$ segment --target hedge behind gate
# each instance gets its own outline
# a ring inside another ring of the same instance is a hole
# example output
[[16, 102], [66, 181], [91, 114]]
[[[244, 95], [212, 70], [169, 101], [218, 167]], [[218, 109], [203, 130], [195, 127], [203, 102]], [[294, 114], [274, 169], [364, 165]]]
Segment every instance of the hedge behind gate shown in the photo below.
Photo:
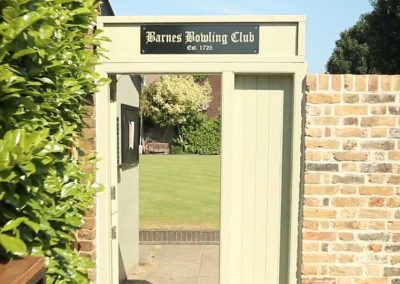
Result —
[[46, 256], [48, 283], [88, 283], [86, 270], [90, 266], [90, 262], [73, 250], [73, 232], [82, 225], [84, 213], [91, 205], [97, 186], [92, 183], [92, 176], [83, 172], [84, 162], [92, 159], [72, 153], [80, 153], [77, 142], [83, 127], [84, 105], [96, 90], [95, 81], [103, 82], [93, 70], [98, 58], [94, 51], [100, 40], [95, 33], [88, 32], [95, 19], [99, 3], [94, 0], [0, 0], [0, 201], [0, 258], [7, 259], [28, 255]]

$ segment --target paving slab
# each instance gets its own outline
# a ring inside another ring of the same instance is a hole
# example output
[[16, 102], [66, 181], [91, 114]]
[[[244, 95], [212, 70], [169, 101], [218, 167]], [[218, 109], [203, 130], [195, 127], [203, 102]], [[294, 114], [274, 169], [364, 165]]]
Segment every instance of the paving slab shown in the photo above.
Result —
[[218, 277], [199, 277], [197, 284], [218, 284], [219, 282], [219, 281]]
[[152, 278], [150, 277], [148, 281], [152, 284], [198, 284], [198, 278], [196, 277], [162, 277]]
[[135, 284], [218, 284], [219, 272], [219, 245], [140, 245], [139, 261], [140, 265], [135, 268], [130, 275], [126, 283]]
[[199, 273], [199, 277], [211, 277], [218, 278], [219, 274], [219, 255], [214, 253], [208, 253], [210, 252], [202, 254], [201, 260]]

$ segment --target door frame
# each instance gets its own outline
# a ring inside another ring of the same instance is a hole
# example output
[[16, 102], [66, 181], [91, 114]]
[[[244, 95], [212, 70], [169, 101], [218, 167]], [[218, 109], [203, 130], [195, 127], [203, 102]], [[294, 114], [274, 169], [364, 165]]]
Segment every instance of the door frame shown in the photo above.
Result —
[[[164, 58], [156, 56], [140, 55], [110, 60], [105, 59], [96, 67], [96, 71], [105, 78], [108, 74], [169, 74], [173, 73], [190, 74], [221, 74], [222, 79], [221, 86], [222, 103], [221, 108], [222, 119], [221, 156], [221, 187], [220, 266], [220, 284], [230, 283], [229, 278], [230, 261], [229, 256], [229, 234], [231, 209], [229, 203], [224, 200], [230, 200], [231, 160], [232, 142], [230, 138], [232, 133], [231, 112], [232, 99], [230, 95], [235, 91], [235, 74], [289, 75], [293, 77], [292, 149], [290, 181], [291, 186], [290, 215], [290, 235], [288, 273], [288, 283], [298, 283], [300, 279], [299, 275], [301, 258], [300, 249], [301, 228], [299, 227], [300, 207], [301, 179], [303, 166], [302, 161], [302, 118], [303, 84], [306, 73], [306, 65], [304, 57], [305, 17], [301, 16], [261, 16], [249, 17], [233, 16], [211, 17], [99, 17], [97, 25], [99, 29], [103, 29], [109, 25], [119, 24], [164, 23], [291, 23], [297, 23], [297, 55], [289, 57], [251, 57], [233, 55], [229, 56], [205, 56], [206, 60], [200, 61], [201, 56], [184, 55]], [[116, 145], [110, 144], [110, 138], [117, 130], [110, 121], [114, 121], [113, 115], [110, 111], [109, 86], [102, 86], [96, 95], [96, 145], [98, 157], [96, 181], [104, 186], [104, 190], [97, 195], [96, 202], [97, 209], [96, 222], [97, 233], [96, 238], [97, 257], [96, 262], [96, 276], [98, 283], [112, 283], [112, 273], [111, 204], [111, 186], [114, 185], [117, 172], [116, 162], [112, 154], [116, 149]]]

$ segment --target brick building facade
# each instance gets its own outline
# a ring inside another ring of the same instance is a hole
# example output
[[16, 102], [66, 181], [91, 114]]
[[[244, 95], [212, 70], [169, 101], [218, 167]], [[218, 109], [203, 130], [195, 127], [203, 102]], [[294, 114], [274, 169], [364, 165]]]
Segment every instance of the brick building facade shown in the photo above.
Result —
[[206, 111], [206, 113], [209, 118], [217, 118], [220, 112], [221, 106], [221, 76], [219, 75], [207, 75], [206, 79], [209, 83], [211, 87], [212, 91], [212, 99]]

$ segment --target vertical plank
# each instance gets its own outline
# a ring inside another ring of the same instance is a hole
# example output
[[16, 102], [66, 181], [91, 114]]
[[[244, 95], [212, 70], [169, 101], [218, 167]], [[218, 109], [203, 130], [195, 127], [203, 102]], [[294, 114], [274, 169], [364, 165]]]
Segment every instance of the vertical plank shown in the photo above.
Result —
[[221, 89], [222, 99], [222, 122], [221, 145], [221, 196], [220, 231], [221, 240], [220, 245], [220, 271], [219, 275], [220, 279], [220, 283], [231, 283], [231, 246], [232, 225], [235, 221], [231, 219], [232, 210], [231, 203], [232, 174], [233, 136], [233, 109], [234, 83], [235, 78], [233, 72], [222, 72], [222, 79]]
[[232, 170], [231, 203], [231, 207], [235, 209], [231, 211], [232, 226], [231, 245], [231, 284], [241, 283], [242, 275], [242, 251], [243, 207], [242, 209], [243, 202], [242, 198], [243, 194], [243, 174], [244, 142], [245, 137], [243, 125], [244, 121], [244, 104], [245, 76], [237, 76], [235, 80], [235, 90], [233, 94], [233, 102], [232, 111], [234, 115], [232, 127], [233, 128], [232, 145]]
[[[230, 196], [231, 200], [230, 253], [230, 283], [254, 284], [263, 283], [287, 283], [287, 272], [289, 219], [288, 216], [290, 185], [287, 181], [290, 174], [290, 153], [291, 113], [292, 101], [286, 97], [291, 96], [292, 80], [290, 76], [262, 75], [236, 76], [235, 90], [232, 101], [232, 134], [231, 181]], [[281, 175], [285, 170], [285, 176]]]
[[266, 276], [265, 272], [266, 262], [267, 234], [267, 222], [268, 218], [267, 213], [267, 185], [269, 165], [268, 160], [268, 150], [270, 146], [268, 136], [269, 138], [269, 103], [270, 98], [269, 93], [269, 76], [257, 76], [257, 106], [256, 110], [257, 116], [257, 123], [256, 138], [257, 140], [256, 151], [258, 158], [256, 160], [256, 172], [255, 207], [255, 220], [254, 243], [256, 247], [254, 258], [254, 283], [266, 283]]
[[[110, 148], [108, 153], [109, 159], [109, 163], [110, 187], [106, 188], [108, 201], [110, 203], [111, 223], [111, 228], [107, 233], [111, 235], [111, 231], [113, 227], [118, 228], [118, 197], [114, 200], [111, 199], [111, 186], [117, 186], [118, 182], [117, 149], [117, 144], [120, 142], [116, 140], [117, 135], [117, 131], [116, 118], [118, 117], [118, 113], [117, 102], [111, 102], [107, 104], [109, 111], [109, 116], [108, 125], [110, 136], [108, 137], [109, 141]], [[119, 275], [121, 262], [120, 259], [118, 237], [119, 239], [118, 232], [116, 239], [111, 239], [111, 261], [112, 259], [111, 268], [112, 266], [111, 272], [112, 282], [115, 283], [119, 282]]]
[[[111, 266], [112, 268], [111, 239], [111, 205], [108, 193], [108, 190], [111, 182], [109, 173], [110, 169], [110, 156], [109, 158], [110, 147], [109, 143], [110, 131], [108, 127], [104, 127], [104, 125], [108, 125], [110, 116], [109, 111], [109, 85], [99, 87], [99, 90], [95, 97], [96, 101], [96, 147], [98, 160], [96, 166], [98, 170], [96, 172], [96, 182], [104, 185], [105, 191], [97, 194], [96, 209], [97, 214], [96, 223], [97, 233], [96, 238], [97, 240], [96, 279], [104, 279], [105, 283], [112, 283]], [[101, 77], [107, 77], [108, 73], [100, 73]]]
[[302, 108], [304, 92], [303, 91], [303, 81], [305, 78], [306, 70], [306, 66], [301, 66], [298, 71], [293, 76], [290, 90], [290, 94], [292, 98], [292, 111], [291, 116], [292, 128], [291, 133], [292, 137], [290, 169], [291, 167], [291, 193], [290, 191], [291, 208], [289, 224], [290, 228], [289, 260], [288, 273], [288, 283], [300, 283], [299, 270], [301, 259], [301, 255], [298, 251], [300, 243], [299, 239], [301, 233], [301, 229], [299, 226], [299, 216], [301, 216], [301, 202], [300, 197], [301, 187], [301, 174], [304, 168], [304, 160], [302, 160], [303, 142], [302, 123]]
[[279, 265], [280, 233], [281, 189], [282, 161], [282, 133], [283, 124], [282, 120], [283, 114], [283, 97], [284, 93], [282, 89], [282, 80], [280, 76], [271, 76], [270, 93], [269, 91], [270, 98], [269, 113], [270, 129], [269, 142], [270, 144], [268, 156], [269, 170], [268, 176], [269, 176], [267, 189], [268, 193], [268, 210], [267, 215], [268, 221], [267, 230], [268, 234], [267, 257], [266, 276], [267, 274], [267, 283], [279, 283]]
[[254, 210], [255, 200], [255, 178], [257, 155], [256, 149], [257, 141], [257, 137], [256, 133], [257, 127], [257, 111], [257, 79], [255, 75], [249, 75], [245, 77], [244, 106], [244, 114], [243, 129], [244, 137], [243, 152], [245, 153], [243, 159], [243, 195], [242, 199], [243, 205], [243, 223], [242, 232], [243, 236], [242, 245], [242, 260], [243, 264], [242, 283], [254, 283], [254, 235], [255, 231], [254, 224], [254, 220], [255, 214]]
[[288, 283], [288, 268], [290, 231], [290, 204], [289, 200], [291, 200], [290, 194], [291, 170], [291, 151], [285, 149], [291, 149], [292, 133], [292, 118], [293, 100], [292, 99], [293, 89], [292, 79], [289, 75], [282, 78], [282, 88], [284, 92], [283, 121], [283, 143], [282, 166], [282, 171], [284, 175], [282, 178], [282, 187], [281, 192], [283, 203], [281, 210], [281, 228], [280, 251], [280, 268], [279, 275], [281, 283]]

